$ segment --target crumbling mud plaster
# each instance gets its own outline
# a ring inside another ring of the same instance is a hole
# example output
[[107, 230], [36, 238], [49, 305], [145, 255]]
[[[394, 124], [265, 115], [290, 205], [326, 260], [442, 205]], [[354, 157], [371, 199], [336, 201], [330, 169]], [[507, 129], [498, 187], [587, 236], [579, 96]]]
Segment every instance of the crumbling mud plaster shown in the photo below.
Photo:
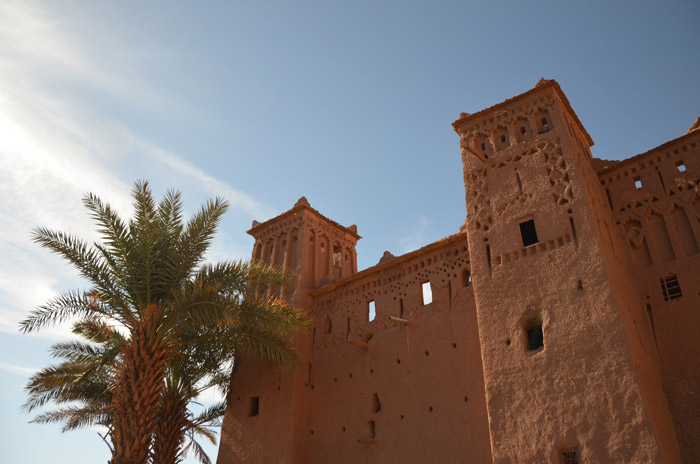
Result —
[[286, 299], [313, 318], [312, 330], [295, 338], [301, 364], [293, 371], [250, 357], [239, 360], [223, 428], [218, 463], [332, 463], [439, 462], [496, 463], [530, 462], [565, 464], [612, 462], [665, 463], [700, 462], [700, 172], [700, 125], [696, 124], [683, 136], [621, 162], [593, 159], [590, 150], [593, 143], [556, 81], [542, 79], [532, 90], [474, 114], [463, 113], [453, 126], [460, 139], [468, 218], [459, 233], [397, 258], [387, 251], [376, 266], [358, 272], [355, 245], [360, 238], [356, 226], [344, 227], [319, 213], [302, 197], [292, 209], [264, 223], [255, 222], [249, 232], [255, 239], [252, 258], [296, 271], [294, 286], [267, 289], [266, 296]]

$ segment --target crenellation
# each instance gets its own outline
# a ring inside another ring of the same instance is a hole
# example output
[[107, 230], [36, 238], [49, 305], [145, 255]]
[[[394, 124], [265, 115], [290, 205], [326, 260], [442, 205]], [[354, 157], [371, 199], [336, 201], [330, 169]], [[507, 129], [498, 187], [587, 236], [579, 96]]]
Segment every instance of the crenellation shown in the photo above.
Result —
[[556, 81], [541, 79], [532, 90], [474, 114], [463, 113], [453, 125], [460, 138], [467, 217], [459, 233], [398, 257], [386, 251], [376, 266], [357, 272], [357, 227], [344, 227], [318, 213], [303, 196], [288, 212], [250, 228], [255, 240], [251, 257], [296, 271], [296, 282], [283, 292], [270, 288], [271, 296], [284, 296], [313, 319], [311, 331], [296, 338], [300, 362], [295, 372], [247, 357], [240, 360], [223, 429], [219, 463], [246, 462], [315, 463], [338, 462], [657, 462], [674, 463], [700, 461], [697, 431], [700, 426], [700, 280], [700, 130], [693, 130], [646, 153], [618, 162], [594, 159], [589, 148], [594, 144]]

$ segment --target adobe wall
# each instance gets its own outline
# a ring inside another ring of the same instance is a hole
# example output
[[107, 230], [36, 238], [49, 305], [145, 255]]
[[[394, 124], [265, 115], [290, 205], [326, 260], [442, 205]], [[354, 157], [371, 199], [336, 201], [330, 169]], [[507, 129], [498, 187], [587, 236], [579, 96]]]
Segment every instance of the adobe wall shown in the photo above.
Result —
[[[482, 349], [493, 462], [559, 462], [566, 449], [584, 462], [681, 462], [657, 372], [654, 379], [654, 360], [646, 356], [631, 322], [638, 297], [624, 261], [613, 263], [602, 222], [612, 223], [598, 207], [597, 180], [590, 167], [589, 138], [555, 81], [541, 81], [533, 90], [474, 115], [463, 115], [454, 125], [461, 138], [468, 217], [467, 228]], [[541, 327], [543, 346], [529, 348], [526, 334], [534, 327]], [[527, 243], [521, 227], [534, 220], [535, 242]]]
[[[697, 277], [700, 266], [700, 199], [698, 193], [698, 183], [700, 179], [700, 131], [694, 131], [643, 154], [601, 169], [598, 175], [614, 217], [618, 234], [623, 237], [626, 249], [631, 255], [640, 278], [637, 287], [646, 314], [644, 319], [653, 331], [653, 347], [658, 350], [665, 394], [674, 422], [681, 450], [686, 462], [700, 462], [700, 351], [700, 311], [700, 282]], [[672, 296], [665, 287], [665, 279], [676, 279], [679, 287], [672, 287]]]
[[[308, 379], [311, 390], [311, 453], [309, 463], [457, 462], [490, 463], [490, 448], [475, 308], [471, 286], [466, 238], [460, 233], [407, 255], [376, 266], [338, 284], [314, 292], [315, 343]], [[428, 281], [432, 289], [432, 303], [423, 305], [422, 285]], [[376, 315], [373, 321], [369, 320], [369, 301], [375, 301]]]
[[[468, 216], [464, 231], [402, 256], [385, 255], [377, 266], [358, 272], [356, 266], [357, 228], [341, 226], [312, 209], [304, 197], [290, 210], [266, 222], [253, 224], [253, 259], [295, 270], [296, 282], [286, 289], [268, 288], [264, 296], [285, 298], [312, 318], [313, 329], [296, 337], [300, 363], [294, 371], [251, 357], [238, 358], [217, 463], [440, 462], [508, 463], [515, 462], [569, 463], [594, 462], [700, 462], [700, 202], [700, 129], [620, 163], [591, 159], [591, 139], [556, 82], [542, 80], [532, 90], [473, 115], [464, 114], [453, 125], [460, 135]], [[528, 244], [520, 226], [533, 220], [537, 240]], [[432, 302], [424, 305], [423, 286], [432, 288]], [[531, 337], [539, 323], [542, 339], [533, 346]], [[370, 301], [377, 313], [371, 318]]]

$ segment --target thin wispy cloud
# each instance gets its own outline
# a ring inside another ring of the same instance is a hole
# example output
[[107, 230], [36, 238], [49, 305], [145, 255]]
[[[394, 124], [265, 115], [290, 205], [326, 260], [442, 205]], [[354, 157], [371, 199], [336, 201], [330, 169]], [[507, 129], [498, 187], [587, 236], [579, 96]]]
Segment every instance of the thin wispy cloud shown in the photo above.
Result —
[[148, 154], [148, 155], [161, 162], [169, 168], [194, 180], [204, 187], [210, 194], [220, 196], [227, 200], [233, 208], [250, 216], [257, 219], [271, 217], [272, 211], [248, 195], [233, 188], [224, 182], [207, 173], [196, 167], [191, 163], [171, 153], [143, 142], [139, 142]]
[[[253, 218], [269, 217], [270, 211], [245, 193], [236, 190], [177, 155], [166, 151], [122, 121], [103, 117], [89, 110], [90, 102], [80, 100], [81, 89], [88, 88], [102, 98], [154, 112], [168, 112], [170, 96], [158, 94], [138, 72], [139, 66], [126, 46], [118, 46], [118, 39], [105, 34], [93, 37], [51, 5], [27, 0], [0, 2], [0, 199], [0, 219], [3, 225], [0, 237], [0, 255], [4, 258], [0, 271], [0, 332], [17, 332], [19, 321], [25, 318], [30, 310], [44, 303], [60, 290], [85, 287], [74, 270], [30, 241], [32, 228], [41, 226], [71, 232], [89, 241], [98, 240], [95, 229], [81, 202], [84, 193], [94, 192], [118, 210], [124, 218], [131, 216], [131, 179], [128, 168], [144, 158], [152, 160], [185, 190], [192, 188], [226, 198], [235, 210]], [[69, 326], [38, 333], [51, 338], [70, 335]], [[108, 48], [99, 46], [108, 41]]]
[[23, 376], [28, 377], [32, 375], [38, 371], [38, 368], [34, 368], [19, 366], [1, 361], [0, 362], [0, 369], [9, 372]]
[[400, 238], [398, 242], [400, 247], [401, 254], [413, 251], [427, 244], [427, 232], [430, 226], [430, 220], [424, 215], [420, 213], [417, 223], [412, 229], [410, 234]]

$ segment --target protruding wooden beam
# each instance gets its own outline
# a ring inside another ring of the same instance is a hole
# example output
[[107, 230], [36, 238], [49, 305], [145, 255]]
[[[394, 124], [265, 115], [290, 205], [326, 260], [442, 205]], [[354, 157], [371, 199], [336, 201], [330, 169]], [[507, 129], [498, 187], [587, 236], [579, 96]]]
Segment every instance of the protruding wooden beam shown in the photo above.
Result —
[[399, 323], [406, 325], [409, 325], [410, 323], [411, 322], [405, 319], [393, 316], [388, 316], [388, 319], [391, 321]]
[[349, 343], [353, 345], [363, 349], [366, 350], [368, 349], [368, 345], [365, 343], [355, 340], [348, 340]]
[[465, 148], [472, 154], [485, 163], [487, 162], [486, 158], [480, 153], [478, 152], [470, 146], [469, 145], [465, 145]]

